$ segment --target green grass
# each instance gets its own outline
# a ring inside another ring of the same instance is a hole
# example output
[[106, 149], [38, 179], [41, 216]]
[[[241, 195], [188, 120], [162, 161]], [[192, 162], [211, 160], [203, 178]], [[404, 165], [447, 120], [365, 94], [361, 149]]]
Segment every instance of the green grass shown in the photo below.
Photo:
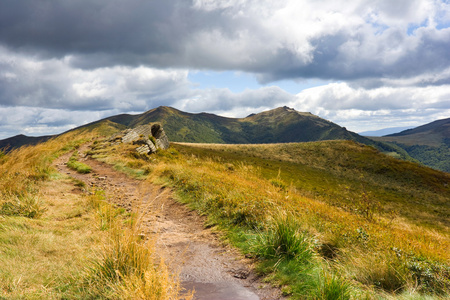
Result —
[[92, 172], [92, 168], [90, 166], [78, 161], [78, 155], [79, 155], [77, 151], [74, 151], [74, 152], [67, 163], [67, 167], [77, 172], [82, 174], [86, 174]]
[[80, 195], [70, 194], [64, 189], [69, 189], [71, 185], [67, 179], [61, 179], [56, 182], [59, 191], [67, 193], [65, 199], [51, 197], [56, 191], [53, 186], [45, 185], [42, 189], [47, 195], [43, 199], [47, 209], [38, 220], [13, 215], [0, 218], [0, 262], [1, 266], [0, 275], [0, 299], [58, 299], [62, 298], [73, 299], [86, 294], [80, 286], [85, 268], [94, 254], [93, 250], [100, 246], [102, 241], [99, 231], [93, 232], [92, 225], [96, 215], [86, 208], [85, 201]]
[[255, 246], [255, 251], [257, 256], [269, 259], [291, 259], [299, 262], [300, 263], [307, 263], [312, 259], [313, 255], [312, 246], [307, 233], [301, 230], [301, 225], [294, 216], [286, 215], [281, 215], [271, 222], [268, 229], [256, 235]]
[[23, 216], [29, 218], [39, 218], [44, 213], [46, 209], [43, 205], [42, 201], [38, 200], [35, 196], [29, 194], [22, 196], [13, 195], [8, 197], [8, 199], [1, 204], [0, 209], [0, 215], [11, 216]]
[[[93, 138], [93, 133], [80, 135], [79, 131], [70, 133], [36, 146], [17, 149], [10, 152], [0, 158], [0, 253], [0, 299], [170, 299], [180, 299], [177, 278], [169, 272], [164, 262], [157, 260], [151, 243], [145, 243], [137, 238], [137, 233], [123, 224], [136, 224], [128, 215], [108, 204], [102, 192], [79, 193], [79, 188], [86, 189], [86, 185], [82, 182], [68, 178], [55, 172], [50, 162], [59, 155], [77, 148], [84, 142]], [[110, 254], [110, 249], [119, 249], [121, 253], [119, 257], [130, 257], [121, 264], [113, 264], [113, 268], [119, 268], [123, 276], [108, 279], [93, 270], [118, 257]], [[137, 263], [146, 266], [135, 273]], [[132, 268], [128, 273], [123, 270], [124, 264]], [[120, 237], [119, 243], [114, 237]]]
[[244, 162], [258, 169], [258, 174], [274, 183], [294, 187], [305, 196], [323, 200], [332, 205], [368, 216], [378, 209], [379, 213], [400, 215], [410, 220], [432, 228], [437, 227], [448, 230], [450, 223], [450, 205], [447, 200], [450, 196], [450, 176], [434, 170], [387, 156], [379, 154], [374, 148], [345, 141], [320, 142], [295, 144], [251, 145], [205, 145], [201, 147], [182, 145], [174, 145], [175, 149], [186, 155], [195, 155], [201, 158], [220, 159], [220, 162], [234, 165]]
[[173, 187], [177, 192], [178, 199], [208, 218], [207, 226], [216, 226], [225, 232], [230, 242], [255, 259], [257, 270], [294, 299], [370, 299], [380, 297], [394, 298], [408, 293], [419, 298], [430, 294], [436, 298], [448, 296], [450, 285], [449, 252], [450, 242], [448, 226], [449, 204], [449, 175], [379, 153], [373, 148], [347, 141], [329, 141], [312, 143], [264, 145], [174, 145], [166, 151], [161, 151], [145, 160], [131, 155], [129, 145], [111, 146], [104, 144], [93, 150], [93, 155], [101, 155], [103, 161], [112, 164], [125, 165], [136, 170], [148, 169], [148, 180]]

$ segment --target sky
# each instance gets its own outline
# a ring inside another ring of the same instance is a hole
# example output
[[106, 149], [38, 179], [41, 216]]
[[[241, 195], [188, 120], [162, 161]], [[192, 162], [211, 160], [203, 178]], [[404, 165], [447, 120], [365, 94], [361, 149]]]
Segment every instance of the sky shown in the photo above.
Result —
[[241, 117], [282, 106], [287, 106], [303, 112], [310, 112], [356, 132], [393, 127], [419, 126], [435, 120], [450, 117], [450, 0], [160, 0], [0, 0], [0, 139], [20, 134], [35, 136], [60, 133], [80, 125], [120, 113], [138, 114], [165, 104], [190, 113], [207, 112], [229, 117]]

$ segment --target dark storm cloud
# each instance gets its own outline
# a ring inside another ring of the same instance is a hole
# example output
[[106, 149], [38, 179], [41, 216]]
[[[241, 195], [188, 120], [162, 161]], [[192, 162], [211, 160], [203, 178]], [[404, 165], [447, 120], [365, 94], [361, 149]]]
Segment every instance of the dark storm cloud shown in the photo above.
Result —
[[[0, 43], [7, 48], [42, 57], [66, 58], [72, 66], [87, 69], [120, 65], [136, 66], [145, 65], [162, 68], [170, 67], [225, 70], [232, 69], [258, 74], [262, 82], [293, 78], [317, 78], [337, 80], [353, 80], [402, 77], [412, 77], [425, 72], [438, 72], [450, 65], [450, 29], [418, 28], [412, 36], [407, 34], [408, 21], [401, 26], [390, 27], [380, 22], [396, 24], [400, 11], [404, 14], [413, 14], [413, 5], [420, 7], [419, 3], [402, 2], [402, 11], [384, 1], [373, 5], [378, 17], [385, 19], [369, 22], [361, 16], [358, 22], [327, 28], [326, 17], [331, 18], [327, 11], [318, 15], [315, 19], [297, 20], [299, 26], [311, 26], [311, 32], [305, 30], [298, 32], [290, 22], [295, 22], [276, 13], [280, 10], [318, 9], [322, 7], [303, 1], [297, 3], [309, 3], [304, 7], [288, 1], [277, 5], [270, 1], [261, 1], [259, 9], [256, 1], [229, 1], [231, 5], [210, 1], [203, 1], [89, 0], [70, 1], [34, 0], [0, 1]], [[348, 14], [361, 13], [364, 1], [351, 12], [342, 12], [343, 18]], [[446, 78], [426, 84], [440, 84], [448, 82]], [[380, 27], [385, 29], [378, 33]]]
[[[448, 114], [450, 89], [450, 31], [450, 3], [436, 0], [356, 0], [352, 1], [326, 0], [315, 1], [305, 0], [185, 0], [1, 0], [0, 5], [0, 134], [13, 130], [44, 133], [49, 128], [63, 128], [84, 122], [83, 117], [53, 119], [53, 113], [69, 116], [73, 112], [90, 115], [89, 120], [95, 119], [100, 113], [140, 112], [161, 105], [170, 105], [193, 112], [211, 111], [242, 116], [242, 112], [253, 112], [287, 104], [299, 110], [312, 111], [325, 117], [335, 115], [343, 120], [382, 114], [419, 115], [419, 111], [434, 117]], [[300, 83], [304, 79], [321, 79], [329, 85], [305, 90], [296, 95], [290, 94], [275, 86], [262, 86], [235, 93], [225, 88], [197, 89], [188, 78], [189, 70], [204, 71], [233, 70], [250, 74], [266, 85], [281, 79], [293, 79]]]
[[108, 1], [96, 0], [63, 1], [41, 0], [26, 0], [22, 1], [0, 1], [0, 43], [10, 48], [45, 57], [57, 57], [72, 56], [72, 63], [78, 67], [89, 68], [117, 65], [136, 65], [145, 64], [168, 67], [184, 65], [190, 65], [185, 56], [186, 45], [195, 33], [205, 30], [214, 30], [219, 27], [221, 34], [228, 35], [233, 33], [221, 25], [221, 12], [205, 12], [193, 9], [190, 1], [165, 0], [161, 1], [133, 0], [114, 0]]
[[78, 1], [27, 0], [23, 1], [1, 1], [0, 6], [0, 36], [2, 42], [14, 48], [39, 50], [50, 55], [58, 55], [62, 56], [72, 53], [82, 53], [86, 54], [101, 52], [128, 52], [137, 54], [150, 52], [157, 53], [164, 52], [174, 47], [170, 44], [170, 40], [162, 35], [166, 34], [178, 39], [180, 32], [171, 27], [170, 21], [172, 17], [177, 17], [181, 20], [180, 16], [175, 16], [173, 1], [100, 1]]

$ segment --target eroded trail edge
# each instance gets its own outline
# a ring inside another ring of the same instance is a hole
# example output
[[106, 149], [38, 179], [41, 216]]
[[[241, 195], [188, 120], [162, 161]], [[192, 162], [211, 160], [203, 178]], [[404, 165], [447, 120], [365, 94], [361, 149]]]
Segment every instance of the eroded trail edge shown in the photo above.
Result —
[[[154, 185], [146, 181], [134, 179], [114, 170], [111, 166], [88, 157], [83, 157], [79, 160], [93, 168], [92, 172], [88, 174], [80, 174], [70, 169], [65, 165], [72, 153], [67, 153], [56, 160], [54, 164], [58, 171], [83, 182], [88, 186], [95, 187], [103, 190], [108, 201], [129, 211], [138, 211], [142, 217], [141, 224], [141, 234], [145, 237], [156, 237], [156, 250], [162, 256], [173, 272], [178, 273], [183, 287], [188, 290], [195, 290], [194, 299], [237, 300], [270, 299], [283, 299], [280, 290], [272, 287], [268, 284], [261, 281], [252, 270], [251, 261], [245, 258], [234, 249], [219, 240], [219, 234], [213, 230], [204, 227], [204, 218], [172, 198], [169, 191]], [[79, 149], [82, 156], [88, 146], [86, 145]]]

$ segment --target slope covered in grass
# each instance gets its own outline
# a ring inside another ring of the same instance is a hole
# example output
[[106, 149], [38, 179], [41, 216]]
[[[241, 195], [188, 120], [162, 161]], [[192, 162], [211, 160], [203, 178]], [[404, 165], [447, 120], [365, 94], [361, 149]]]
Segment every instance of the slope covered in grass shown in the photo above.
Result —
[[448, 218], [449, 214], [450, 180], [449, 175], [412, 163], [401, 161], [380, 153], [374, 148], [347, 141], [326, 141], [309, 143], [250, 145], [176, 144], [166, 151], [162, 151], [149, 158], [133, 156], [127, 146], [114, 146], [114, 156], [103, 155], [112, 147], [107, 142], [97, 144], [90, 154], [109, 163], [145, 171], [153, 181], [170, 185], [178, 191], [179, 199], [208, 217], [209, 226], [216, 225], [227, 232], [228, 239], [250, 257], [255, 257], [258, 270], [295, 299], [354, 299], [382, 297], [415, 299], [428, 294], [437, 299], [449, 296], [450, 281], [449, 254], [450, 243]]
[[436, 169], [450, 173], [450, 118], [446, 119], [438, 120], [415, 128], [406, 130], [399, 133], [389, 135], [381, 137], [375, 137], [372, 139], [386, 143], [390, 143], [394, 146], [400, 147], [406, 151], [408, 155], [426, 165]]
[[397, 213], [410, 220], [433, 228], [439, 227], [447, 230], [450, 225], [450, 204], [448, 200], [450, 196], [450, 175], [417, 164], [396, 159], [380, 153], [374, 148], [348, 141], [327, 141], [320, 142], [292, 144], [250, 145], [181, 145], [180, 151], [192, 153], [201, 157], [218, 157], [232, 163], [242, 161], [259, 168], [261, 176], [268, 179], [279, 178], [288, 185], [296, 188], [306, 196], [322, 199], [327, 202], [350, 211], [358, 210], [362, 213], [370, 213], [361, 206], [368, 205], [360, 202], [371, 201], [371, 209], [381, 213]]
[[97, 139], [105, 133], [114, 132], [116, 128], [103, 125], [70, 132], [38, 145], [13, 150], [7, 154], [0, 154], [0, 299], [133, 299], [137, 296], [147, 299], [178, 299], [179, 288], [175, 277], [171, 275], [163, 262], [157, 263], [154, 248], [139, 237], [137, 229], [137, 216], [124, 213], [124, 210], [117, 209], [105, 201], [104, 193], [98, 189], [90, 189], [83, 183], [56, 172], [51, 163], [65, 153], [74, 151], [82, 144]]

